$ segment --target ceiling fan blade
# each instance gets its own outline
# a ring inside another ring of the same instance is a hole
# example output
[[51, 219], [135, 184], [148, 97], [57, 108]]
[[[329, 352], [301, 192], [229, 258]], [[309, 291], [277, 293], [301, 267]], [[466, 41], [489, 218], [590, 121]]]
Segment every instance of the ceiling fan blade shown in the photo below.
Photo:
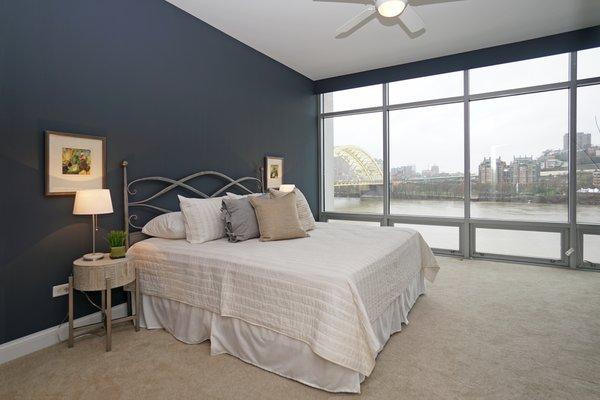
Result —
[[336, 30], [336, 36], [347, 32], [362, 22], [367, 18], [373, 14], [374, 14], [376, 10], [375, 6], [368, 6], [358, 14], [349, 20], [337, 29]]
[[407, 29], [413, 33], [420, 31], [425, 28], [425, 24], [422, 19], [414, 9], [414, 8], [407, 4], [404, 10], [400, 15], [399, 18], [404, 25], [405, 25]]

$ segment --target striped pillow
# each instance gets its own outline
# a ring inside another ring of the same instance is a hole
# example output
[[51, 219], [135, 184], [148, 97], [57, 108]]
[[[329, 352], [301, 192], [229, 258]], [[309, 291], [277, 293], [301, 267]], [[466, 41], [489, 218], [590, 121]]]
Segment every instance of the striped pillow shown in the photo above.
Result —
[[[309, 205], [305, 197], [301, 191], [297, 187], [293, 191], [296, 195], [296, 203], [298, 215], [302, 229], [305, 231], [315, 229], [315, 220]], [[281, 197], [286, 195], [288, 193], [273, 189], [269, 189], [270, 194], [274, 197]]]
[[223, 197], [203, 199], [189, 198], [178, 196], [180, 203], [180, 208], [184, 217], [186, 236], [187, 241], [191, 243], [201, 243], [225, 237], [225, 223], [220, 212]]

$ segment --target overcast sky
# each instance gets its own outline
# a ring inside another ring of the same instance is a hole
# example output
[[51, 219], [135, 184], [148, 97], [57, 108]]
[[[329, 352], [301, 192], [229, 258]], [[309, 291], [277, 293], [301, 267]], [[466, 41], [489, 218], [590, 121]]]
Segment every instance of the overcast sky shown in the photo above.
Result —
[[[471, 102], [471, 171], [475, 173], [483, 157], [495, 156], [509, 162], [513, 156], [539, 156], [545, 149], [561, 149], [563, 145], [563, 135], [568, 131], [568, 90], [560, 90], [526, 95]], [[419, 171], [438, 165], [443, 172], [463, 172], [463, 104], [458, 104], [402, 110], [390, 112], [390, 166], [415, 165]], [[568, 54], [471, 70], [470, 75], [471, 93], [478, 93], [565, 81], [568, 80]], [[377, 158], [382, 158], [382, 117], [380, 113], [335, 118], [334, 124], [334, 145], [353, 144], [361, 147]], [[462, 95], [463, 79], [460, 72], [398, 82], [390, 84], [390, 104]], [[600, 120], [600, 86], [591, 86], [578, 89], [578, 131], [592, 133], [592, 143], [600, 146], [600, 133], [595, 125], [594, 116]], [[380, 85], [333, 93], [333, 106], [325, 111], [335, 111], [382, 105], [382, 90]], [[578, 79], [600, 76], [600, 48], [578, 52]]]

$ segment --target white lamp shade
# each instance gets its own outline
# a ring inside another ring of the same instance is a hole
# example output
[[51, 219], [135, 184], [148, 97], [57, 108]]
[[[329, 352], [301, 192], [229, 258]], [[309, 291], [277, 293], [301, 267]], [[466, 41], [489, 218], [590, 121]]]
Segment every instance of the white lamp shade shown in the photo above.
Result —
[[93, 189], [91, 190], [82, 190], [76, 192], [73, 210], [73, 214], [78, 215], [87, 215], [108, 214], [113, 212], [111, 197], [109, 189]]
[[293, 184], [283, 184], [279, 187], [279, 191], [284, 192], [291, 192], [295, 189], [295, 185]]

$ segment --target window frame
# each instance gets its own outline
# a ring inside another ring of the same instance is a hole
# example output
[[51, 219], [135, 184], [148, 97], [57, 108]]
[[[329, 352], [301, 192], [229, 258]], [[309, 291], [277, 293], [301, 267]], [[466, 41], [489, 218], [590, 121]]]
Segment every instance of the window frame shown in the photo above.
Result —
[[[363, 108], [360, 113], [348, 114], [344, 112], [339, 112], [343, 115], [337, 115], [330, 117], [325, 117], [320, 120], [320, 137], [319, 141], [320, 151], [320, 158], [322, 161], [319, 175], [321, 179], [323, 179], [323, 186], [325, 183], [323, 177], [325, 176], [325, 171], [328, 167], [326, 164], [326, 157], [324, 156], [325, 140], [326, 136], [328, 133], [325, 127], [325, 120], [333, 120], [339, 117], [349, 117], [359, 115], [365, 115], [365, 114], [381, 116], [381, 113], [373, 112], [365, 112]], [[320, 193], [320, 199], [322, 199], [319, 205], [320, 210], [327, 213], [344, 214], [344, 211], [332, 211], [326, 209], [325, 192], [325, 187], [320, 185], [319, 187]], [[381, 143], [382, 147], [381, 148], [382, 152], [381, 156], [384, 160], [386, 156], [385, 149], [385, 143]], [[382, 205], [382, 210], [385, 211], [385, 193], [382, 193], [382, 197], [381, 201]], [[335, 128], [331, 133], [332, 137], [331, 140], [335, 142]], [[364, 213], [370, 215], [382, 215], [376, 212], [374, 213]], [[386, 182], [386, 176], [383, 170], [383, 182]], [[332, 168], [335, 173], [335, 166], [329, 166], [329, 168]], [[385, 169], [385, 161], [383, 167]]]
[[578, 240], [581, 245], [578, 249], [578, 255], [581, 262], [580, 268], [585, 269], [589, 269], [593, 270], [600, 271], [600, 263], [596, 263], [591, 261], [585, 261], [584, 256], [584, 235], [599, 235], [600, 237], [600, 232], [597, 225], [582, 224], [578, 226]]
[[[552, 84], [550, 88], [546, 85], [527, 87], [527, 91], [523, 90], [519, 90], [512, 94], [495, 97], [487, 97], [483, 99], [476, 96], [470, 96], [469, 104], [483, 100], [492, 100], [502, 98], [509, 98], [534, 94], [565, 91], [568, 99], [570, 97], [569, 88], [569, 82], [563, 82], [559, 84]], [[567, 218], [566, 221], [547, 221], [539, 220], [541, 221], [529, 220], [518, 220], [503, 218], [488, 218], [476, 217], [471, 219], [476, 221], [479, 220], [488, 221], [492, 220], [497, 221], [506, 221], [511, 222], [518, 221], [519, 223], [530, 222], [538, 223], [542, 224], [552, 222], [567, 224], [570, 220], [567, 209]], [[471, 122], [469, 119], [469, 143], [471, 139]], [[567, 175], [567, 180], [569, 183], [571, 173], [570, 168]], [[567, 196], [567, 208], [569, 207], [569, 196]], [[471, 155], [471, 147], [469, 144], [469, 158]], [[569, 157], [569, 169], [570, 167], [571, 161]], [[570, 125], [569, 120], [567, 125]], [[506, 91], [502, 91], [503, 94]], [[473, 166], [469, 166], [470, 169]], [[473, 97], [478, 97], [474, 99]]]
[[[463, 104], [463, 113], [465, 113], [464, 105], [461, 97], [461, 101], [455, 101], [451, 103], [438, 104], [432, 105], [430, 104], [417, 107], [403, 108], [390, 108], [386, 113], [386, 117], [388, 121], [388, 134], [387, 132], [388, 148], [387, 150], [388, 162], [390, 157], [390, 149], [391, 151], [390, 141], [391, 131], [389, 122], [390, 118], [390, 113], [403, 110], [418, 108], [424, 109], [426, 108], [446, 105], [457, 104]], [[389, 195], [389, 206], [387, 210], [390, 216], [390, 217], [403, 216], [407, 216], [411, 214], [406, 214], [392, 213], [391, 207], [391, 203], [392, 197], [390, 192]], [[446, 216], [442, 218], [453, 218], [460, 219], [466, 216], [464, 206], [464, 190], [463, 193], [463, 216]], [[429, 214], [415, 214], [416, 216], [421, 217], [432, 217], [437, 218], [442, 216], [433, 216]], [[387, 182], [388, 192], [392, 185], [391, 176], [390, 179], [383, 182]], [[465, 184], [464, 180], [468, 175], [464, 170], [465, 166], [463, 163], [463, 185]], [[465, 156], [464, 153], [466, 150], [463, 145], [463, 160]], [[465, 121], [463, 117], [463, 133], [464, 131], [464, 127]], [[390, 172], [388, 169], [388, 175]], [[464, 132], [463, 135], [464, 138]]]
[[[576, 159], [577, 106], [577, 89], [581, 87], [600, 84], [600, 77], [577, 80], [577, 51], [569, 52], [569, 77], [567, 81], [475, 94], [470, 94], [469, 85], [469, 69], [462, 70], [463, 76], [463, 95], [401, 104], [389, 104], [389, 83], [382, 83], [383, 106], [324, 113], [323, 107], [322, 94], [318, 94], [319, 176], [319, 219], [326, 222], [328, 218], [371, 221], [379, 221], [382, 226], [390, 226], [396, 223], [450, 226], [459, 227], [460, 250], [433, 249], [435, 254], [477, 259], [499, 260], [539, 265], [578, 268], [591, 268], [583, 264], [583, 234], [600, 234], [600, 224], [577, 224]], [[568, 222], [541, 222], [533, 221], [472, 218], [470, 213], [471, 195], [470, 103], [473, 101], [545, 92], [568, 89], [568, 118], [569, 122], [568, 131], [570, 146], [568, 157]], [[458, 103], [462, 102], [464, 106], [463, 142], [464, 146], [464, 217], [441, 217], [390, 214], [390, 180], [389, 111]], [[323, 162], [323, 120], [327, 118], [344, 115], [353, 115], [380, 111], [383, 115], [383, 164], [384, 170], [383, 199], [384, 205], [382, 214], [339, 213], [324, 211]], [[540, 231], [545, 232], [559, 232], [561, 236], [561, 260], [517, 256], [512, 256], [475, 252], [476, 228]], [[574, 250], [567, 255], [569, 248]]]

